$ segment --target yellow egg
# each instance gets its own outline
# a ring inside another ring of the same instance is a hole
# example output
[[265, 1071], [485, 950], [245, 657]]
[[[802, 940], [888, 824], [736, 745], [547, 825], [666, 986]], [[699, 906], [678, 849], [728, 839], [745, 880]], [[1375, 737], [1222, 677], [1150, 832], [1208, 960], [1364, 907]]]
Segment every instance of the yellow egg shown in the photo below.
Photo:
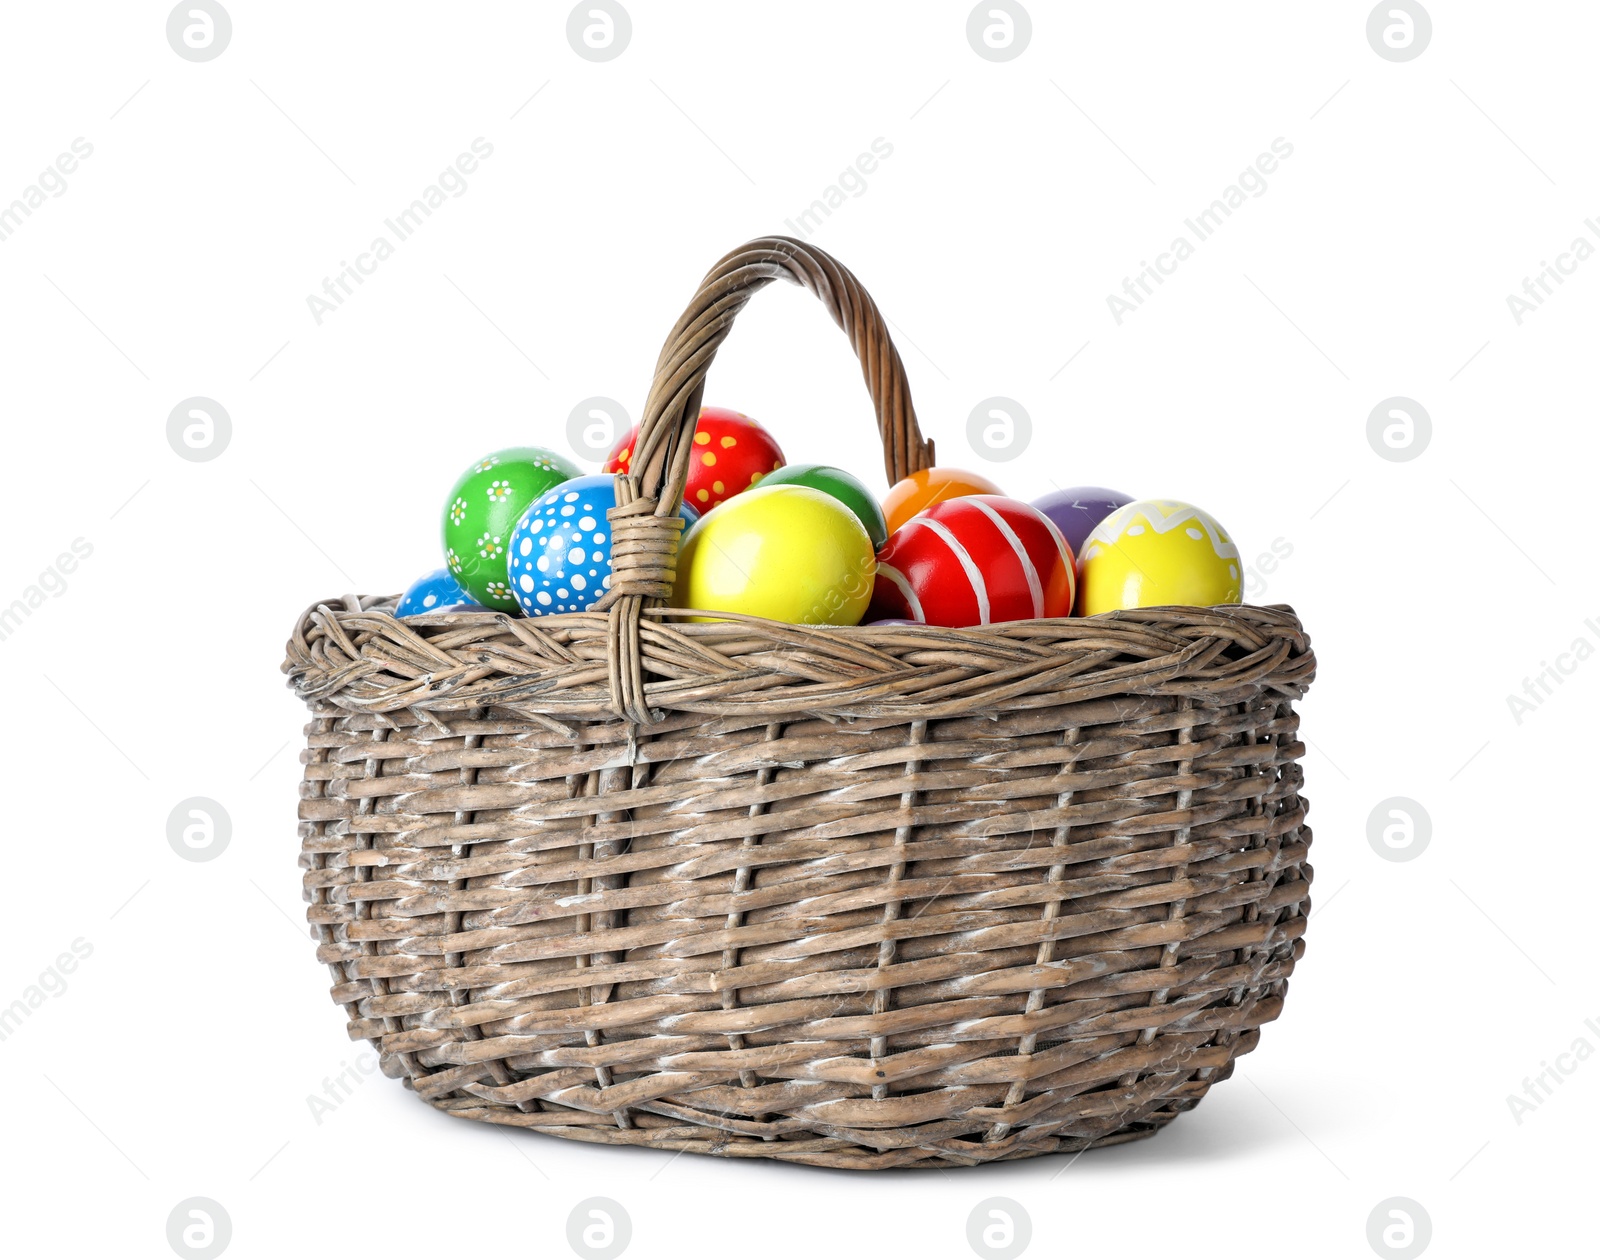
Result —
[[[745, 614], [794, 624], [856, 625], [865, 613], [873, 591], [876, 563], [872, 544], [858, 517], [837, 498], [806, 486], [784, 484], [751, 488], [722, 502], [707, 513], [685, 534], [678, 559], [673, 607]], [[697, 617], [689, 620], [709, 621], [717, 618]]]
[[1104, 519], [1085, 540], [1079, 556], [1079, 615], [1089, 615], [1119, 609], [1171, 605], [1207, 606], [1240, 602], [1241, 582], [1240, 553], [1230, 536], [1211, 515], [1192, 505], [1170, 500], [1148, 499], [1128, 503]]

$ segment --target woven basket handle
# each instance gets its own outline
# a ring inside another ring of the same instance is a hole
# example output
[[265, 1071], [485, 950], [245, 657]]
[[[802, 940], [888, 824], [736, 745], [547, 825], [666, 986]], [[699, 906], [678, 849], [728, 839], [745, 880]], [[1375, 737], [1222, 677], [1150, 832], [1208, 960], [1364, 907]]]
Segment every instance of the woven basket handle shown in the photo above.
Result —
[[676, 514], [684, 495], [707, 371], [739, 312], [757, 291], [779, 277], [813, 292], [851, 340], [872, 398], [884, 451], [885, 472], [891, 484], [934, 463], [934, 447], [919, 431], [902, 362], [873, 300], [850, 272], [825, 252], [788, 237], [763, 237], [748, 242], [722, 258], [708, 274], [666, 340], [657, 365], [627, 473], [616, 476], [617, 507], [609, 512], [613, 536], [611, 589], [594, 607], [610, 614], [608, 657], [612, 703], [621, 716], [641, 724], [659, 719], [645, 704], [640, 646], [640, 615], [647, 603], [656, 607], [671, 597], [681, 520]]

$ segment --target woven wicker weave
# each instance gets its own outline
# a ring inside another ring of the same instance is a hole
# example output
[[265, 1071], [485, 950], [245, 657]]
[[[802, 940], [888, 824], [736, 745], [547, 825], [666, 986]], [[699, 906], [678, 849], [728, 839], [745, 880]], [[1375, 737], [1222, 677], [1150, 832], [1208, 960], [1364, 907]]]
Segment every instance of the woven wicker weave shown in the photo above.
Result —
[[394, 600], [347, 597], [311, 608], [290, 640], [285, 670], [312, 710], [300, 813], [308, 915], [354, 1038], [371, 1039], [387, 1072], [448, 1113], [585, 1140], [863, 1169], [970, 1164], [1113, 1144], [1150, 1134], [1199, 1101], [1279, 1013], [1305, 928], [1311, 874], [1294, 708], [1315, 672], [1308, 639], [1287, 607], [1168, 608], [974, 629], [797, 627], [750, 619], [690, 624], [665, 620], [688, 452], [706, 371], [732, 320], [754, 290], [779, 276], [810, 288], [851, 337], [878, 413], [890, 481], [933, 460], [914, 417], [902, 366], [870, 298], [835, 260], [797, 241], [773, 237], [742, 246], [712, 270], [662, 351], [630, 476], [618, 478], [614, 585], [605, 611], [525, 620], [486, 612], [393, 619]]

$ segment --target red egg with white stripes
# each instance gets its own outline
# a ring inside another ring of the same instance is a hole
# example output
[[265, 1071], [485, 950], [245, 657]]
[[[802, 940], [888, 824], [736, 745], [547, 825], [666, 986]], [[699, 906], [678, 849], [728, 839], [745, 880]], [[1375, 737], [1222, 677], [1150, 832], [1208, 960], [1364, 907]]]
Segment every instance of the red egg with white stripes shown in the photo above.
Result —
[[892, 536], [879, 554], [874, 596], [866, 620], [894, 618], [953, 628], [1041, 618], [1065, 617], [1071, 614], [1075, 593], [1075, 564], [1071, 549], [1056, 526], [1040, 510], [1015, 499], [994, 494], [948, 499], [915, 515]]

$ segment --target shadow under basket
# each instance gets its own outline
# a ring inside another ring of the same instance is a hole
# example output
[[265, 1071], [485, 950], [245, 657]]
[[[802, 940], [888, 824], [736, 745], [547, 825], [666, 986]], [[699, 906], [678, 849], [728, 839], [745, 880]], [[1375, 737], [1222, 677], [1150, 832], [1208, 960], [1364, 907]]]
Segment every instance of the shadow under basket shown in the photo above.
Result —
[[528, 619], [485, 611], [394, 619], [395, 600], [349, 596], [313, 606], [295, 629], [284, 670], [311, 710], [300, 815], [308, 915], [354, 1038], [371, 1040], [386, 1072], [447, 1113], [581, 1140], [859, 1169], [966, 1165], [1110, 1145], [1150, 1135], [1198, 1102], [1280, 1012], [1305, 929], [1311, 873], [1295, 709], [1316, 668], [1307, 636], [1288, 607], [1158, 608], [972, 628], [795, 626], [748, 618], [689, 624], [668, 617], [681, 496], [706, 372], [738, 309], [763, 284], [780, 277], [810, 288], [852, 338], [874, 401], [891, 481], [933, 462], [879, 313], [851, 274], [812, 246], [770, 237], [735, 250], [710, 273], [662, 352], [629, 475], [618, 477], [612, 589], [595, 611]]

